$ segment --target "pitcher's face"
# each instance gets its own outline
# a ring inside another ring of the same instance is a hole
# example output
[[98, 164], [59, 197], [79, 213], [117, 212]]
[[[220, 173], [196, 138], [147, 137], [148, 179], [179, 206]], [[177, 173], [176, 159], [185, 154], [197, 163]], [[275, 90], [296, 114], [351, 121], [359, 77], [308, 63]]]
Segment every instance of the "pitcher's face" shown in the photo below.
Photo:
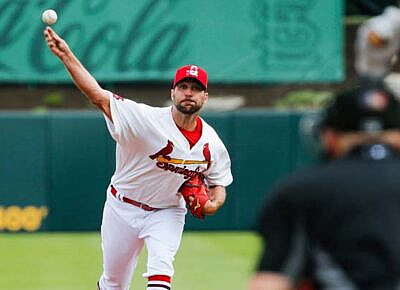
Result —
[[203, 86], [196, 81], [188, 79], [190, 80], [184, 80], [178, 83], [175, 88], [171, 90], [171, 97], [173, 104], [179, 112], [186, 114], [192, 114], [198, 112], [206, 102], [208, 99], [208, 94], [203, 87]]

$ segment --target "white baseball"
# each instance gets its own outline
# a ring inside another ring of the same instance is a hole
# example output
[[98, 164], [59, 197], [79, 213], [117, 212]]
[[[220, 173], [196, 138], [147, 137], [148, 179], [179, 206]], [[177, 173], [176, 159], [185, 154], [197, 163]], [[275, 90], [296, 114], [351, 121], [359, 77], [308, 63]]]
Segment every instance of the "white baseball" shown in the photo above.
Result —
[[50, 9], [46, 10], [42, 13], [42, 20], [45, 24], [50, 25], [54, 25], [52, 24], [56, 23], [58, 17], [56, 12], [54, 10]]

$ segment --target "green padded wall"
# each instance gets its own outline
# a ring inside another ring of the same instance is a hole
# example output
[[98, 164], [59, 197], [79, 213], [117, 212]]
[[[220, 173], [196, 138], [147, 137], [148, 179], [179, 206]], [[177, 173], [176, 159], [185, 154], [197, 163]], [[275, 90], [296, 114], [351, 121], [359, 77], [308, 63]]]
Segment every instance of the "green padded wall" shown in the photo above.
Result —
[[[102, 114], [94, 111], [66, 112], [45, 113], [40, 115], [20, 112], [0, 113], [0, 208], [0, 231], [41, 230], [63, 231], [68, 230], [99, 230], [106, 188], [115, 167], [115, 143], [108, 133]], [[311, 152], [307, 152], [307, 147], [299, 132], [299, 122], [303, 116], [304, 112], [294, 112], [255, 110], [244, 110], [232, 112], [205, 112], [203, 116], [216, 130], [229, 151], [232, 160], [233, 184], [228, 187], [226, 203], [216, 215], [201, 221], [187, 215], [186, 230], [244, 230], [253, 228], [260, 204], [271, 187], [279, 180], [295, 169], [314, 162]]]
[[41, 229], [47, 229], [46, 217], [48, 212], [49, 165], [47, 157], [48, 143], [48, 125], [47, 118], [42, 115], [34, 115], [23, 113], [14, 112], [0, 114], [0, 226], [0, 230], [10, 230], [15, 231], [24, 230], [36, 230], [41, 223]]
[[101, 221], [102, 206], [105, 199], [105, 190], [110, 177], [109, 173], [108, 152], [105, 148], [108, 137], [104, 122], [98, 113], [58, 113], [50, 115], [49, 128], [49, 138], [50, 148], [49, 155], [51, 172], [50, 177], [50, 198], [49, 203], [51, 210], [49, 215], [50, 229], [55, 230], [89, 230], [99, 228]]

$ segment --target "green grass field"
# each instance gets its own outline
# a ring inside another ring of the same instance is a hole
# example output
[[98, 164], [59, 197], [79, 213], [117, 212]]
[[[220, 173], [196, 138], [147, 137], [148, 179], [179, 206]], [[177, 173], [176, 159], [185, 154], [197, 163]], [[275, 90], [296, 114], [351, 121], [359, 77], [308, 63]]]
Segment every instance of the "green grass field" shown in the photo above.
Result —
[[[47, 233], [25, 234], [0, 234], [0, 289], [16, 290], [96, 290], [95, 284], [101, 273], [102, 263], [101, 256], [100, 235], [96, 232], [91, 233]], [[248, 232], [186, 232], [183, 237], [182, 244], [175, 261], [175, 275], [173, 281], [173, 290], [217, 290], [226, 289], [235, 290], [244, 289], [255, 263], [260, 246], [260, 240], [255, 234]], [[146, 254], [144, 250], [134, 275], [131, 290], [145, 290], [146, 280], [140, 275], [145, 272], [146, 260]]]

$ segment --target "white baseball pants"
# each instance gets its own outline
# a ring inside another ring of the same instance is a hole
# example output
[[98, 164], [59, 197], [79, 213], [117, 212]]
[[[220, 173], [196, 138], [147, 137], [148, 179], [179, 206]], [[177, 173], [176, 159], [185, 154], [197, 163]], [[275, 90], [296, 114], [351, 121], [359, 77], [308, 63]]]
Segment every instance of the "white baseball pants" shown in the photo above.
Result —
[[151, 211], [146, 211], [130, 204], [124, 203], [108, 193], [106, 202], [104, 208], [101, 229], [103, 260], [103, 273], [100, 279], [99, 284], [101, 290], [128, 290], [130, 286], [133, 273], [137, 263], [139, 255], [145, 243], [148, 253], [147, 272], [142, 275], [148, 277], [155, 275], [164, 275], [172, 277], [174, 273], [173, 264], [174, 258], [180, 244], [185, 220], [186, 208], [173, 208]]

